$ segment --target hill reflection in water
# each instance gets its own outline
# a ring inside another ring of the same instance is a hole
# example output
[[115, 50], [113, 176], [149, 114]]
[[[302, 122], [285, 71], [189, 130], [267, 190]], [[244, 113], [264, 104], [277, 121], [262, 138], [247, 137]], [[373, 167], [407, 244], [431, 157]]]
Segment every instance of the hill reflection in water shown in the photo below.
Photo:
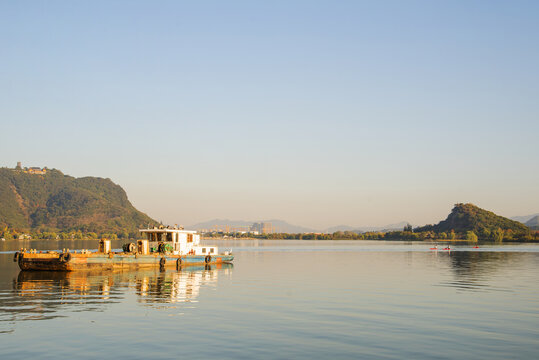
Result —
[[523, 259], [525, 253], [494, 252], [490, 251], [486, 252], [464, 251], [453, 251], [440, 254], [442, 256], [447, 256], [449, 263], [454, 275], [452, 280], [442, 282], [439, 286], [444, 286], [453, 287], [460, 291], [511, 291], [510, 289], [498, 286], [493, 286], [491, 279], [501, 272], [504, 266], [513, 265]]

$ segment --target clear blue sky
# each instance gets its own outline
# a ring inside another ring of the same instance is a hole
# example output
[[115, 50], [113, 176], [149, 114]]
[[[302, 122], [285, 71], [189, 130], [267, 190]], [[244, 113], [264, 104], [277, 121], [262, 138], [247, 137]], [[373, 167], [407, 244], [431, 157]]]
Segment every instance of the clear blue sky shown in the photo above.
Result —
[[338, 224], [379, 225], [406, 220], [418, 225], [436, 222], [445, 217], [455, 202], [471, 202], [508, 217], [539, 212], [539, 168], [537, 164], [539, 124], [539, 1], [271, 1], [1, 1], [0, 6], [0, 121], [1, 125], [0, 166], [14, 166], [18, 160], [27, 166], [49, 166], [74, 176], [106, 176], [124, 187], [135, 206], [162, 221], [187, 225], [213, 218], [256, 219], [280, 218], [302, 225], [320, 228]]

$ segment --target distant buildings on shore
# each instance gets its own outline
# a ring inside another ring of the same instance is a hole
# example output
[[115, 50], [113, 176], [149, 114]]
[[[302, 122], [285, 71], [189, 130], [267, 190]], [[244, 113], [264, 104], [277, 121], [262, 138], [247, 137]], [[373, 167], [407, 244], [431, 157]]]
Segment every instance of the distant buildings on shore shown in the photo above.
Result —
[[255, 231], [259, 233], [260, 234], [266, 234], [273, 233], [274, 231], [272, 224], [273, 223], [267, 222], [261, 222], [259, 223], [253, 223], [253, 225], [251, 227], [251, 231], [253, 232]]
[[259, 223], [254, 223], [250, 226], [243, 226], [221, 225], [216, 225], [209, 229], [197, 229], [202, 233], [221, 233], [228, 234], [232, 233], [249, 234], [257, 235], [264, 234], [269, 234], [275, 232], [275, 230], [271, 222], [261, 222]]
[[15, 170], [21, 171], [25, 173], [31, 174], [35, 174], [42, 175], [46, 174], [48, 169], [45, 167], [42, 168], [38, 167], [27, 167], [23, 168], [21, 162], [17, 162], [17, 166], [16, 166]]

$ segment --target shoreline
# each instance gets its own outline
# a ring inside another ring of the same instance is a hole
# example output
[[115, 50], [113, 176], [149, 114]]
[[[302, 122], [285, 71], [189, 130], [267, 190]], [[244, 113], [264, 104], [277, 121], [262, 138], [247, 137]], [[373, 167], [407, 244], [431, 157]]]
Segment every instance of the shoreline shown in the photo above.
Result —
[[207, 241], [216, 240], [222, 241], [231, 240], [257, 240], [280, 241], [287, 241], [291, 240], [302, 241], [321, 241], [319, 242], [328, 241], [375, 241], [398, 242], [414, 242], [431, 244], [434, 243], [458, 243], [481, 244], [497, 244], [504, 245], [502, 244], [527, 243], [539, 243], [539, 240], [535, 241], [520, 241], [516, 240], [512, 241], [507, 240], [502, 242], [488, 241], [483, 240], [473, 241], [462, 239], [455, 239], [451, 240], [445, 239], [430, 239], [420, 240], [398, 239], [345, 239], [347, 238], [339, 239], [304, 239], [288, 238], [278, 239], [264, 238], [242, 237], [237, 238], [229, 237], [226, 238], [222, 237], [201, 237], [201, 240], [209, 240]]
[[[504, 245], [502, 244], [529, 243], [539, 243], [539, 240], [524, 241], [516, 240], [507, 240], [500, 242], [485, 240], [472, 241], [464, 239], [426, 239], [422, 240], [418, 239], [386, 239], [382, 238], [378, 239], [349, 239], [345, 238], [339, 239], [309, 239], [287, 238], [267, 238], [245, 237], [201, 237], [201, 240], [207, 241], [216, 240], [220, 241], [233, 240], [256, 240], [279, 241], [289, 241], [293, 240], [298, 241], [360, 241], [374, 241], [397, 242], [411, 242], [431, 244], [437, 244], [441, 243], [448, 244], [452, 243], [485, 244], [497, 244]], [[0, 241], [0, 244], [5, 243], [40, 241], [72, 242], [81, 241], [99, 241], [96, 239], [86, 238], [88, 239], [8, 239]], [[136, 242], [141, 239], [117, 239], [112, 241]]]

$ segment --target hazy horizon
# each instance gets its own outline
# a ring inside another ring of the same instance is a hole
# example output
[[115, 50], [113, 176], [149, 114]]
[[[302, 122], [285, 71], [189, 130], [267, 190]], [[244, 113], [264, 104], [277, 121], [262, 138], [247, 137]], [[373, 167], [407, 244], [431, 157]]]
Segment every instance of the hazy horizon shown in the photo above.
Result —
[[292, 224], [321, 229], [342, 224], [353, 226], [380, 226], [405, 221], [420, 226], [445, 219], [455, 203], [471, 203], [505, 217], [539, 213], [539, 169], [532, 158], [538, 154], [539, 112], [539, 2], [361, 2], [357, 1], [197, 2], [150, 2], [128, 1], [76, 3], [52, 2], [4, 2], [0, 4], [0, 35], [3, 46], [0, 80], [1, 166], [46, 166], [76, 177], [93, 176], [109, 178], [124, 188], [135, 207], [160, 221], [190, 225], [212, 219], [282, 219]]

